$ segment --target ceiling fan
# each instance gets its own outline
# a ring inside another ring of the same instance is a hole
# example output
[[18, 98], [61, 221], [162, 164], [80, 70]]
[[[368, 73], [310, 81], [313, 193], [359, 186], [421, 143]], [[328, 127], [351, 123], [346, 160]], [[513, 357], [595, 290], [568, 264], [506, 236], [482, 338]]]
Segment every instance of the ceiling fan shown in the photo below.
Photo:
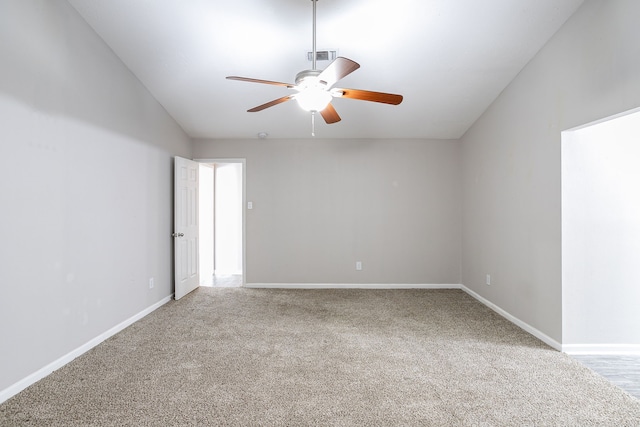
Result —
[[257, 112], [293, 99], [297, 100], [301, 108], [312, 113], [312, 126], [314, 126], [314, 114], [318, 111], [328, 125], [342, 120], [331, 103], [333, 98], [345, 98], [397, 105], [401, 103], [403, 99], [402, 95], [353, 89], [339, 88], [332, 87], [334, 84], [360, 67], [355, 61], [342, 57], [338, 57], [323, 70], [316, 70], [316, 6], [317, 0], [311, 0], [313, 4], [313, 30], [312, 69], [299, 72], [295, 79], [295, 84], [235, 76], [228, 76], [226, 79], [280, 86], [295, 90], [296, 93], [285, 96], [247, 110], [250, 112]]

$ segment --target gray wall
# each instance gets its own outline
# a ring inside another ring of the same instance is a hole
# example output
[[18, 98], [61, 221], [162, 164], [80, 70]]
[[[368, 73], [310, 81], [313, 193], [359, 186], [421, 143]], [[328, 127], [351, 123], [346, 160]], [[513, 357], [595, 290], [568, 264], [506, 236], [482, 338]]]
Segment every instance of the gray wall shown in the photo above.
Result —
[[[462, 282], [468, 287], [493, 303], [557, 341], [562, 343], [561, 222], [561, 176], [560, 151], [561, 131], [640, 106], [640, 26], [637, 22], [640, 11], [640, 3], [636, 0], [588, 0], [522, 71], [462, 139], [463, 201]], [[492, 286], [484, 285], [487, 272], [492, 275]]]
[[[173, 293], [172, 259], [172, 155], [191, 156], [190, 140], [137, 80], [65, 1], [37, 0], [2, 0], [0, 7], [0, 150], [0, 194], [3, 237], [0, 241], [0, 347], [0, 392], [13, 384]], [[148, 278], [155, 277], [155, 289], [149, 289]]]
[[[194, 158], [246, 158], [246, 182], [247, 200], [253, 202], [254, 208], [246, 211], [246, 282], [253, 283], [407, 284], [460, 284], [460, 184], [459, 145], [457, 141], [421, 140], [305, 140], [194, 141]], [[355, 271], [355, 261], [363, 262], [363, 271]]]

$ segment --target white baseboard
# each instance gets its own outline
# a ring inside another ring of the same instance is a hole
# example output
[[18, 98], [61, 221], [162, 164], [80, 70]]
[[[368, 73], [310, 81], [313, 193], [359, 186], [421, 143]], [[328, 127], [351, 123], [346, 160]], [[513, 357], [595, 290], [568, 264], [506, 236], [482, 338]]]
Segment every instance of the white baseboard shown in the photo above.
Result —
[[562, 351], [570, 355], [640, 355], [640, 344], [566, 344], [562, 346]]
[[173, 294], [163, 299], [157, 303], [145, 309], [115, 326], [72, 351], [40, 369], [5, 389], [0, 392], [0, 403], [2, 403], [20, 392], [26, 388], [77, 358], [102, 342], [126, 328], [168, 302], [173, 298]]
[[[562, 345], [542, 332], [522, 321], [463, 285], [457, 284], [333, 284], [311, 283], [306, 284], [292, 283], [248, 283], [243, 286], [248, 288], [293, 289], [458, 289], [462, 290], [486, 306], [555, 349], [570, 354], [640, 354], [640, 345], [622, 345], [618, 344], [604, 345]], [[13, 396], [76, 358], [115, 334], [139, 320], [171, 300], [174, 296], [171, 295], [117, 325], [83, 345], [0, 392], [0, 404]]]
[[322, 283], [248, 283], [243, 286], [249, 288], [285, 289], [461, 289], [461, 285], [457, 284], [344, 284]]
[[463, 285], [461, 289], [474, 298], [494, 311], [519, 327], [542, 341], [553, 348], [559, 351], [563, 351], [562, 345], [547, 335], [509, 313]]

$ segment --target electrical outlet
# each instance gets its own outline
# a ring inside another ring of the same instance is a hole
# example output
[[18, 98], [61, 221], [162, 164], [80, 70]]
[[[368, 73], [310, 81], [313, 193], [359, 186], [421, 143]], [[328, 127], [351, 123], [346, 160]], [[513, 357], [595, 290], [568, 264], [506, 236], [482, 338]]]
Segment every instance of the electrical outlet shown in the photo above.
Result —
[[152, 276], [149, 280], [149, 289], [150, 289], [154, 288], [154, 279]]
[[357, 271], [361, 271], [362, 269], [362, 263], [361, 261], [357, 261], [356, 264], [356, 269]]
[[491, 285], [491, 276], [490, 274], [486, 274], [486, 285]]

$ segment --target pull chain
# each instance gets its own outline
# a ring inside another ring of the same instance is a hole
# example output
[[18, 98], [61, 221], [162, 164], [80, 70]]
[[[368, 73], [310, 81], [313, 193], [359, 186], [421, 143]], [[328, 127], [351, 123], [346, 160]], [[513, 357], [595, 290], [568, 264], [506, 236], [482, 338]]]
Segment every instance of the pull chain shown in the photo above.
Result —
[[312, 129], [311, 134], [314, 138], [315, 136], [315, 112], [312, 112], [311, 115], [311, 119]]

